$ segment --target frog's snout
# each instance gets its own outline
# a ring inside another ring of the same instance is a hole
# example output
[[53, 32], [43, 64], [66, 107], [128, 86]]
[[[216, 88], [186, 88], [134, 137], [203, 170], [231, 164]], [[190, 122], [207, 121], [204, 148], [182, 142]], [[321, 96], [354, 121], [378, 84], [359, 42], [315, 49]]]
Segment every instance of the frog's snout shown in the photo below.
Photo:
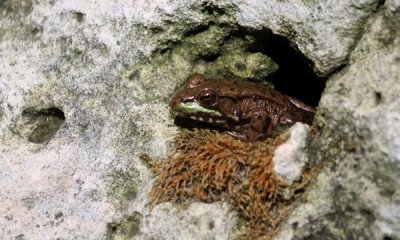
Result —
[[188, 103], [189, 102], [193, 102], [195, 101], [195, 97], [185, 97], [177, 96], [175, 97], [171, 100], [170, 105], [173, 108], [175, 108], [182, 104]]
[[172, 99], [170, 103], [170, 107], [175, 108], [180, 104], [181, 104], [181, 99], [178, 97], [176, 97]]

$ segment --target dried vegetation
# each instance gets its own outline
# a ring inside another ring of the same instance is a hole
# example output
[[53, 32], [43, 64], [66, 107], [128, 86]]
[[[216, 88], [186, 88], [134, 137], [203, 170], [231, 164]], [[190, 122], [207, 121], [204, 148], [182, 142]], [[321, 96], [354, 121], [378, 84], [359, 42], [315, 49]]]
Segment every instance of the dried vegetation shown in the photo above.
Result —
[[299, 194], [304, 192], [304, 188], [311, 178], [311, 171], [303, 177], [303, 181], [289, 187], [273, 173], [273, 166], [272, 157], [275, 148], [286, 140], [288, 136], [281, 136], [275, 139], [268, 139], [262, 142], [250, 143], [241, 142], [225, 134], [207, 130], [185, 130], [175, 139], [174, 147], [178, 150], [171, 158], [163, 161], [148, 161], [151, 168], [155, 173], [156, 177], [153, 188], [149, 194], [149, 206], [152, 207], [159, 203], [169, 201], [184, 205], [194, 201], [210, 202], [221, 201], [227, 201], [238, 211], [241, 221], [246, 223], [247, 229], [246, 234], [241, 236], [247, 239], [258, 238], [268, 238], [276, 231], [279, 224], [287, 216]]

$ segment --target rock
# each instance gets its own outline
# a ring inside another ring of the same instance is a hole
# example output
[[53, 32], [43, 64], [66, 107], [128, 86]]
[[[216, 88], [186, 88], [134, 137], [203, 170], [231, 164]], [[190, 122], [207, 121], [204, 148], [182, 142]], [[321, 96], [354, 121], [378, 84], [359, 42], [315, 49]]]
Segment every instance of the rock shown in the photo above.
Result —
[[307, 135], [309, 131], [309, 125], [301, 123], [297, 123], [289, 129], [287, 134], [291, 134], [290, 135], [289, 139], [285, 142], [277, 147], [274, 153], [273, 159], [274, 165], [274, 173], [289, 185], [293, 183], [294, 181], [299, 180], [302, 174], [303, 168], [306, 164], [308, 159], [306, 153], [305, 153], [307, 141]]
[[157, 238], [155, 239], [172, 238], [176, 237], [180, 239], [230, 239], [235, 235], [231, 230], [234, 226], [236, 222], [236, 218], [235, 214], [231, 212], [228, 204], [216, 204], [194, 203], [184, 210], [176, 210], [170, 203], [158, 205], [153, 211], [152, 215], [148, 217], [147, 223], [142, 228], [142, 237], [145, 239]]
[[399, 190], [400, 180], [400, 143], [399, 139], [400, 119], [399, 79], [400, 73], [400, 22], [399, 13], [400, 5], [398, 1], [386, 1], [384, 10], [369, 20], [365, 33], [351, 55], [351, 64], [333, 76], [328, 82], [319, 106], [317, 120], [321, 134], [318, 138], [321, 143], [319, 150], [319, 158], [327, 164], [318, 177], [316, 184], [308, 194], [306, 202], [296, 209], [275, 239], [306, 239], [310, 238], [339, 239], [400, 239], [399, 215], [400, 209], [400, 194]]
[[[174, 237], [231, 239], [235, 230], [235, 216], [226, 205], [197, 203], [179, 214], [177, 207], [167, 203], [150, 212], [146, 205], [153, 175], [139, 157], [144, 154], [160, 160], [173, 152], [168, 147], [178, 129], [169, 115], [168, 102], [175, 91], [190, 74], [211, 72], [219, 77], [234, 76], [260, 81], [268, 80], [276, 69], [274, 57], [267, 55], [275, 49], [269, 39], [284, 39], [303, 56], [320, 76], [331, 77], [318, 108], [317, 120], [313, 130], [319, 134], [320, 149], [314, 149], [317, 158], [328, 163], [318, 178], [317, 185], [307, 196], [307, 202], [296, 209], [282, 229], [282, 238], [324, 236], [334, 238], [399, 238], [399, 150], [399, 59], [399, 1], [356, 0], [352, 1], [219, 1], [107, 1], [73, 2], [64, 0], [44, 2], [13, 0], [4, 0], [0, 5], [0, 235], [7, 239], [38, 239], [55, 238], [78, 239], [130, 238], [145, 239]], [[227, 57], [244, 65], [237, 68], [224, 64], [219, 68], [215, 62], [219, 57], [227, 63]], [[294, 80], [302, 83], [305, 79], [298, 75]], [[276, 62], [280, 71], [289, 71]], [[270, 73], [258, 72], [257, 67]]]
[[349, 1], [340, 3], [328, 1], [282, 1], [276, 0], [266, 3], [261, 1], [254, 0], [245, 2], [247, 4], [238, 4], [238, 20], [239, 24], [255, 28], [261, 28], [266, 27], [272, 29], [274, 32], [284, 36], [291, 40], [302, 53], [314, 63], [314, 70], [321, 75], [326, 76], [340, 66], [346, 63], [351, 50], [358, 41], [368, 17], [379, 8], [382, 1], [372, 0]]
[[238, 79], [251, 79], [254, 81], [260, 81], [276, 72], [279, 67], [271, 58], [263, 54], [259, 53], [244, 53], [240, 51], [234, 51], [225, 53], [219, 57], [211, 65], [210, 63], [208, 67], [205, 71], [205, 73], [218, 75], [218, 71], [219, 72], [223, 71], [231, 73], [233, 78]]

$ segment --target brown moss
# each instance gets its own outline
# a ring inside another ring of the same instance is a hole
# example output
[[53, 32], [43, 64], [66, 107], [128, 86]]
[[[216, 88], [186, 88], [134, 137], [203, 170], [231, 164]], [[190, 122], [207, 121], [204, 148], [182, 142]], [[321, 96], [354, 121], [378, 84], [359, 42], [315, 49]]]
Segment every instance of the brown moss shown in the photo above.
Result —
[[[248, 143], [237, 140], [225, 134], [206, 130], [198, 130], [193, 131], [185, 130], [176, 138], [174, 146], [177, 150], [176, 154], [164, 161], [156, 162], [146, 159], [150, 168], [155, 172], [156, 176], [153, 188], [149, 194], [149, 206], [152, 207], [159, 203], [168, 201], [185, 205], [193, 201], [211, 202], [220, 201], [227, 201], [239, 212], [239, 216], [247, 222], [248, 231], [243, 237], [247, 239], [257, 237], [268, 237], [277, 230], [280, 222], [285, 219], [292, 208], [294, 200], [297, 196], [296, 191], [305, 188], [309, 178], [303, 178], [302, 182], [289, 187], [274, 174], [272, 156], [276, 147], [286, 141], [288, 136], [281, 136], [276, 139], [268, 139], [264, 142]], [[289, 199], [282, 196], [285, 190], [292, 192]]]

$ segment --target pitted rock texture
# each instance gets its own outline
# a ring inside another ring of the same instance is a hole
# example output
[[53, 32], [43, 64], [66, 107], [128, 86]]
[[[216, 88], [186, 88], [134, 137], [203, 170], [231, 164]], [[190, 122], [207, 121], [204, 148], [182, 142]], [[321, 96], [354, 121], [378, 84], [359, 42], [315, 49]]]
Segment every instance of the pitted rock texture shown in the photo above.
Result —
[[326, 75], [333, 71], [337, 68], [346, 63], [349, 54], [359, 39], [368, 18], [382, 3], [382, 1], [372, 0], [348, 1], [339, 2], [333, 1], [316, 1], [312, 0], [298, 1], [284, 1], [276, 0], [265, 2], [256, 0], [246, 1], [246, 4], [237, 4], [240, 10], [238, 19], [240, 24], [257, 28], [267, 27], [280, 34], [290, 39], [303, 54], [313, 61], [315, 71], [322, 75]]
[[[131, 238], [144, 239], [160, 238], [171, 239], [179, 235], [182, 239], [233, 238], [235, 215], [222, 204], [199, 204], [175, 214], [175, 206], [168, 206], [149, 212], [145, 206], [153, 175], [139, 158], [140, 154], [147, 154], [156, 159], [163, 158], [169, 153], [168, 144], [175, 135], [177, 129], [169, 115], [168, 102], [173, 93], [193, 71], [205, 69], [198, 61], [199, 57], [185, 45], [185, 40], [199, 33], [204, 26], [217, 25], [236, 30], [268, 29], [284, 37], [313, 65], [315, 72], [324, 77], [337, 71], [329, 81], [318, 111], [319, 139], [317, 157], [329, 163], [325, 171], [320, 175], [317, 188], [309, 193], [308, 202], [297, 209], [281, 232], [285, 239], [306, 237], [325, 233], [335, 239], [349, 236], [400, 237], [398, 223], [399, 201], [399, 100], [395, 97], [398, 93], [399, 49], [399, 2], [395, 0], [313, 1], [212, 1], [178, 0], [156, 1], [78, 1], [60, 0], [44, 2], [13, 0], [0, 1], [0, 237], [6, 239], [43, 239], [54, 238], [77, 239]], [[39, 112], [43, 109], [58, 109], [63, 112], [65, 120], [39, 142], [30, 142], [25, 133], [29, 126], [20, 120], [26, 111]], [[218, 50], [219, 36], [228, 41], [230, 36], [223, 31], [207, 47], [210, 51]], [[248, 52], [234, 53], [234, 57], [248, 56]], [[209, 223], [211, 213], [215, 223]], [[359, 229], [368, 229], [365, 234]]]
[[309, 192], [306, 203], [296, 209], [276, 239], [307, 239], [311, 238], [338, 239], [400, 239], [400, 151], [399, 131], [400, 127], [400, 84], [400, 20], [399, 16], [400, 2], [386, 1], [384, 10], [369, 20], [366, 31], [350, 58], [351, 64], [333, 76], [329, 81], [320, 103], [317, 120], [320, 133], [315, 145], [319, 150], [319, 158], [328, 163], [319, 176], [315, 187]]

